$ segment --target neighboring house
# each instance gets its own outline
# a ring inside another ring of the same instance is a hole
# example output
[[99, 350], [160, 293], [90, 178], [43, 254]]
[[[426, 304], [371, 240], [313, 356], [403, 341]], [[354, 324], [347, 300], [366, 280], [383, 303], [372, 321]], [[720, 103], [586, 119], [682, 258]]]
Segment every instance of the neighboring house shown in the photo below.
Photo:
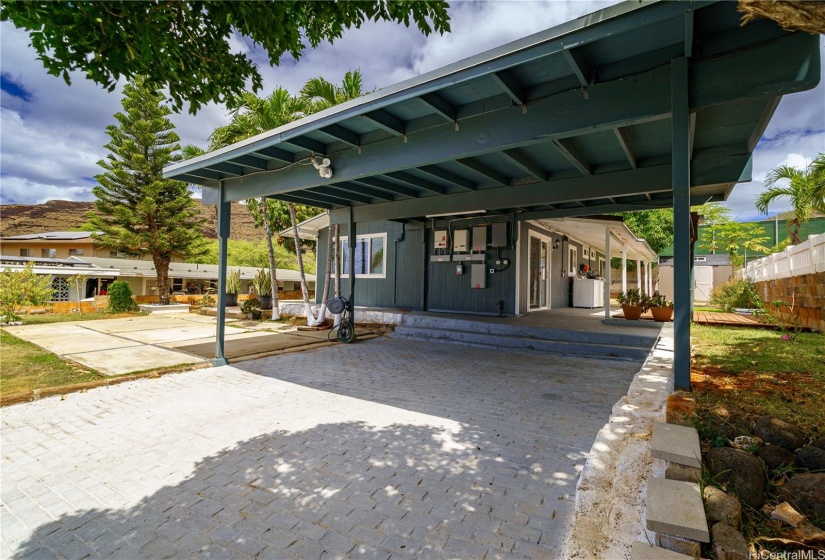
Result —
[[[78, 257], [127, 258], [126, 254], [117, 252], [105, 247], [91, 237], [92, 232], [53, 231], [49, 232], [0, 237], [0, 255], [39, 258], [66, 259], [70, 257]], [[177, 257], [173, 257], [173, 261], [183, 261]]]
[[[711, 255], [694, 255], [694, 303], [709, 303], [713, 288], [729, 280], [734, 271], [727, 254], [721, 254]], [[659, 264], [659, 292], [669, 299], [673, 299], [674, 293], [673, 281], [674, 267], [672, 256], [661, 256]]]
[[[106, 286], [117, 278], [121, 271], [117, 269], [104, 269], [74, 257], [66, 259], [7, 256], [0, 256], [0, 269], [5, 270], [17, 271], [21, 270], [30, 262], [34, 262], [34, 272], [39, 275], [51, 276], [52, 287], [54, 295], [52, 301], [58, 302], [77, 301], [78, 294], [70, 278], [80, 273], [89, 277], [80, 299], [86, 298], [96, 294], [100, 290], [100, 286]], [[93, 290], [91, 295], [87, 295], [90, 288]]]
[[[620, 218], [608, 216], [596, 218], [566, 218], [520, 221], [510, 216], [440, 218], [426, 222], [410, 223], [379, 221], [357, 224], [355, 263], [355, 300], [359, 306], [480, 314], [519, 315], [530, 311], [574, 306], [591, 308], [603, 306], [603, 280], [609, 260], [605, 255], [606, 231], [611, 230], [611, 255], [618, 258], [625, 248], [627, 259], [641, 261], [648, 272], [657, 257], [644, 240], [639, 240]], [[325, 271], [329, 236], [329, 216], [324, 214], [298, 224], [301, 238], [318, 239], [317, 272]], [[342, 295], [349, 296], [349, 240], [342, 234]], [[317, 302], [321, 296], [325, 279], [322, 273], [318, 279]], [[286, 229], [279, 235], [292, 237], [292, 229]]]

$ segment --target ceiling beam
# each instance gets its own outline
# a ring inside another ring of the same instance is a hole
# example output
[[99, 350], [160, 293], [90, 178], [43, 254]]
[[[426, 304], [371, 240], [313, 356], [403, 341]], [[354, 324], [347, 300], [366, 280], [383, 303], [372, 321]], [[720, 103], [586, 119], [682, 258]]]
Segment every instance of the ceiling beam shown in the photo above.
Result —
[[352, 201], [364, 203], [372, 203], [372, 198], [366, 195], [349, 191], [342, 192], [338, 189], [331, 185], [326, 187], [316, 187], [308, 193], [312, 194], [316, 194], [328, 196], [332, 198], [344, 201]]
[[[227, 162], [221, 162], [219, 163], [213, 163], [207, 166], [207, 169], [209, 169], [220, 172], [223, 174], [229, 174], [239, 176], [243, 176], [244, 172], [243, 167]], [[194, 172], [191, 174], [195, 174]]]
[[409, 185], [442, 195], [446, 193], [446, 188], [440, 185], [434, 184], [427, 180], [410, 174], [405, 172], [395, 172], [386, 174], [386, 176]]
[[344, 127], [337, 124], [332, 124], [320, 129], [320, 131], [334, 138], [351, 146], [360, 146], [360, 136], [356, 133]]
[[281, 194], [269, 197], [270, 198], [276, 199], [291, 203], [313, 206], [323, 208], [331, 210], [342, 205], [315, 201], [305, 197], [306, 196], [300, 196], [289, 194]]
[[546, 181], [549, 177], [549, 173], [534, 161], [518, 149], [503, 150], [501, 154], [524, 171], [534, 178], [540, 181]]
[[592, 175], [592, 167], [576, 147], [570, 139], [557, 139], [552, 141], [559, 152], [583, 174], [586, 175]]
[[247, 167], [260, 170], [267, 170], [267, 160], [249, 155], [242, 155], [244, 156], [239, 156], [232, 159], [232, 163], [235, 163]]
[[468, 190], [476, 190], [478, 186], [475, 182], [433, 165], [417, 168], [421, 171], [452, 184]]
[[526, 101], [525, 91], [523, 87], [509, 70], [503, 70], [489, 75], [505, 93], [518, 105], [525, 105]]
[[328, 187], [349, 193], [352, 192], [360, 194], [363, 194], [372, 198], [387, 201], [391, 201], [395, 200], [394, 195], [385, 192], [378, 189], [371, 188], [364, 185], [353, 183], [343, 182], [345, 183], [338, 183], [332, 184]]
[[324, 143], [302, 136], [291, 138], [283, 142], [320, 155], [326, 155], [326, 146]]
[[411, 198], [418, 198], [420, 193], [410, 188], [397, 185], [381, 179], [370, 177], [372, 178], [362, 178], [354, 179], [353, 182], [361, 184], [387, 192]]
[[384, 130], [396, 136], [404, 136], [405, 132], [405, 122], [382, 109], [379, 109], [362, 115]]
[[476, 172], [501, 185], [510, 185], [510, 178], [499, 172], [491, 168], [477, 160], [470, 158], [457, 159], [456, 162]]
[[592, 71], [580, 49], [574, 48], [568, 48], [563, 51], [565, 58], [582, 86], [583, 87], [589, 86], [592, 81], [591, 78]]
[[294, 154], [290, 152], [273, 146], [259, 149], [252, 153], [266, 156], [287, 163], [294, 163]]
[[216, 171], [211, 171], [207, 169], [195, 169], [186, 175], [200, 177], [204, 179], [220, 181], [223, 177], [222, 174]]
[[422, 96], [417, 99], [427, 106], [431, 110], [445, 119], [451, 122], [456, 122], [458, 111], [456, 107], [449, 102], [440, 95], [436, 93], [430, 93]]
[[618, 127], [614, 129], [615, 135], [629, 163], [633, 169], [637, 169], [637, 159], [628, 135], [627, 129], [624, 127]]
[[[594, 214], [594, 210], [598, 210], [600, 214], [623, 212], [628, 212], [653, 209], [666, 208], [672, 207], [672, 198], [658, 200], [653, 203], [627, 203], [609, 204], [602, 206], [592, 206], [577, 208], [562, 208], [547, 210], [529, 211], [518, 215], [520, 220], [540, 219], [589, 216]], [[720, 201], [723, 198], [710, 197], [705, 195], [690, 197], [690, 206], [698, 206], [709, 202]]]
[[295, 198], [299, 198], [308, 201], [304, 204], [313, 203], [318, 203], [327, 204], [335, 206], [351, 206], [351, 202], [342, 196], [340, 197], [333, 197], [308, 191], [302, 191], [294, 193], [290, 193], [286, 196], [291, 196]]
[[693, 54], [694, 26], [694, 11], [689, 11], [685, 13], [684, 20], [684, 56], [688, 59], [692, 58]]

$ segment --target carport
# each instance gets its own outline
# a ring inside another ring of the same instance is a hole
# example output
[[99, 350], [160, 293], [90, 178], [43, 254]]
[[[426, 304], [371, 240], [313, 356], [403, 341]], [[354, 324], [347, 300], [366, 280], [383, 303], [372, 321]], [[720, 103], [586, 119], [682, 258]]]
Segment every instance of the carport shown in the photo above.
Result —
[[[691, 295], [690, 206], [725, 199], [737, 182], [750, 180], [751, 156], [782, 95], [813, 88], [820, 80], [819, 36], [785, 31], [772, 21], [755, 21], [741, 28], [735, 2], [641, 2], [630, 0], [308, 117], [237, 144], [166, 168], [164, 176], [203, 186], [203, 203], [218, 205], [221, 272], [225, 271], [231, 202], [256, 197], [267, 197], [329, 209], [331, 224], [348, 224], [350, 240], [355, 238], [355, 223], [380, 219], [404, 221], [479, 213], [512, 215], [515, 220], [584, 216], [673, 206], [675, 215], [675, 385], [689, 389]], [[215, 363], [226, 363], [223, 354], [223, 317], [219, 315]], [[224, 273], [219, 276], [219, 311], [223, 314]], [[354, 270], [354, 252], [350, 250], [350, 270]]]

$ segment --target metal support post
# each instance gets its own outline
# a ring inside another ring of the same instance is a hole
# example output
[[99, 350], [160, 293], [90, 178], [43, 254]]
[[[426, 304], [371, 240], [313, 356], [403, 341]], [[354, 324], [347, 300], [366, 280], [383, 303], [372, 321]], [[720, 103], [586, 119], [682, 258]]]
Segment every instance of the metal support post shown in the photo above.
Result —
[[606, 318], [611, 318], [610, 303], [611, 268], [609, 265], [611, 257], [611, 230], [609, 226], [606, 226], [605, 231], [605, 257], [607, 265], [605, 268], [604, 289], [604, 314]]
[[642, 281], [642, 265], [641, 267], [642, 261], [638, 258], [636, 262], [637, 288], [641, 294], [643, 290]]
[[674, 334], [674, 384], [676, 389], [690, 390], [690, 341], [691, 303], [691, 273], [692, 265], [690, 241], [691, 228], [690, 207], [689, 107], [688, 92], [688, 60], [682, 57], [671, 60], [672, 150], [672, 168], [674, 223], [674, 299], [675, 303]]
[[216, 351], [212, 364], [216, 366], [227, 365], [227, 361], [224, 354], [225, 328], [226, 311], [225, 307], [226, 297], [227, 253], [227, 245], [230, 231], [231, 203], [223, 201], [223, 186], [221, 192], [221, 200], [218, 204], [218, 221], [219, 255], [217, 299]]
[[351, 326], [354, 336], [356, 320], [355, 317], [354, 298], [355, 282], [355, 254], [357, 242], [356, 241], [356, 224], [354, 220], [352, 207], [350, 206], [348, 228], [349, 262], [350, 295], [349, 298], [351, 315], [350, 318]]
[[623, 245], [622, 250], [622, 292], [627, 292], [627, 249], [626, 245]]

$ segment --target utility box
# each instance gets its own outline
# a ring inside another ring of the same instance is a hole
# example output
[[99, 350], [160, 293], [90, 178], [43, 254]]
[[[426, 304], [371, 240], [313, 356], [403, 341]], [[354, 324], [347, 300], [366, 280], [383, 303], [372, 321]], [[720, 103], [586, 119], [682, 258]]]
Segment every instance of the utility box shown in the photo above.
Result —
[[435, 230], [434, 233], [434, 249], [447, 249], [447, 239], [448, 235], [446, 230]]
[[486, 264], [470, 264], [470, 272], [471, 288], [476, 289], [481, 289], [486, 288]]
[[472, 251], [477, 252], [482, 252], [486, 251], [487, 245], [487, 226], [477, 226], [472, 228]]
[[453, 251], [465, 252], [469, 251], [469, 230], [456, 230], [453, 234]]
[[497, 222], [492, 224], [492, 234], [491, 245], [494, 247], [503, 247], [507, 246], [507, 222]]

